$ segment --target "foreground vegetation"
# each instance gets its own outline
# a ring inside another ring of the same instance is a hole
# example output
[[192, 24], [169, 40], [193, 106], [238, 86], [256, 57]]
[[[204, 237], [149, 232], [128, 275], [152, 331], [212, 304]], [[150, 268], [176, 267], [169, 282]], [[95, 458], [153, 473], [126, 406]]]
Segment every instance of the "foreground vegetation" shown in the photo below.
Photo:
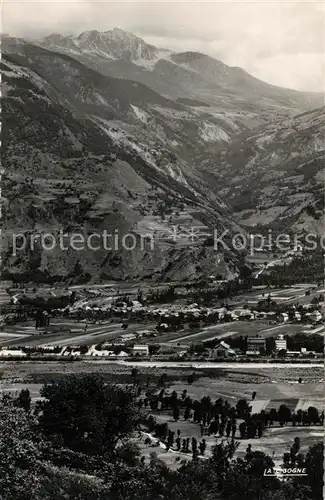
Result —
[[[45, 398], [32, 409], [28, 391], [20, 393], [19, 398], [3, 397], [0, 407], [0, 500], [7, 500], [129, 500], [207, 500], [224, 499], [235, 500], [245, 498], [252, 500], [305, 500], [322, 498], [323, 455], [323, 443], [313, 446], [304, 457], [299, 454], [299, 463], [307, 469], [308, 476], [281, 482], [276, 478], [263, 478], [264, 469], [273, 467], [272, 459], [259, 451], [248, 452], [244, 458], [235, 458], [236, 441], [228, 440], [216, 445], [208, 458], [194, 453], [192, 460], [182, 462], [177, 470], [171, 470], [151, 452], [149, 461], [142, 457], [139, 449], [130, 439], [133, 434], [147, 429], [149, 416], [139, 402], [137, 385], [124, 387], [106, 383], [103, 378], [96, 375], [70, 375], [44, 386], [40, 394]], [[293, 465], [297, 458], [294, 449], [290, 459]]]

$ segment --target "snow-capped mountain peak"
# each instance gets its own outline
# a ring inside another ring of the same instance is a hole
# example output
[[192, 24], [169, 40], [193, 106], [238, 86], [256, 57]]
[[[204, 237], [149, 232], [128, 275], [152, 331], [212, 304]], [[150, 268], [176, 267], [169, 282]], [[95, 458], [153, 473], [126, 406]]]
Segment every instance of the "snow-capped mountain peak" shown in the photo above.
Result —
[[132, 33], [119, 28], [114, 28], [113, 30], [105, 31], [99, 31], [95, 30], [85, 31], [78, 35], [72, 36], [65, 36], [54, 34], [50, 35], [39, 41], [41, 45], [52, 50], [55, 49], [59, 51], [68, 51], [98, 55], [106, 58], [115, 60], [120, 59], [133, 62], [141, 66], [147, 66], [148, 63], [155, 64], [162, 52], [154, 46], [146, 43], [143, 39]]
[[122, 42], [126, 40], [132, 41], [136, 41], [139, 40], [144, 43], [146, 43], [136, 35], [131, 32], [129, 32], [117, 27], [112, 30], [105, 32], [104, 33], [104, 34], [112, 39]]

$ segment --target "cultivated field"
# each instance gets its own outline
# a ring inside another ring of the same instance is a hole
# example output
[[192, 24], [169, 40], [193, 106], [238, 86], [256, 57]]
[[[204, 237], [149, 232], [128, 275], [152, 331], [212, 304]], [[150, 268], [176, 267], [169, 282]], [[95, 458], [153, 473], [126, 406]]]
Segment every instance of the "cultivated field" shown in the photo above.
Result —
[[[67, 319], [52, 319], [50, 327], [46, 327], [47, 333], [37, 331], [34, 326], [34, 322], [29, 321], [25, 323], [12, 326], [5, 326], [0, 334], [0, 346], [37, 345], [68, 346], [76, 346], [86, 344], [98, 344], [104, 341], [111, 341], [123, 334], [134, 333], [139, 330], [148, 328], [153, 325], [146, 323], [129, 323], [127, 331], [123, 329], [121, 321], [113, 323], [109, 321], [96, 324], [83, 322]], [[88, 328], [85, 330], [86, 324]]]
[[[212, 379], [201, 379], [190, 385], [182, 383], [172, 385], [170, 389], [179, 392], [184, 389], [187, 389], [189, 397], [199, 399], [203, 396], [210, 396], [212, 400], [221, 397], [233, 404], [240, 399], [244, 399], [251, 400], [251, 396], [253, 391], [257, 392], [256, 399], [252, 404], [253, 412], [257, 412], [263, 409], [267, 409], [278, 406], [283, 403], [287, 404], [293, 410], [310, 406], [316, 406], [320, 408], [324, 399], [323, 390], [323, 383], [307, 382], [300, 384], [295, 381], [281, 382], [260, 382], [260, 381], [245, 383], [239, 381], [243, 376], [238, 369], [239, 373], [235, 379], [234, 377], [211, 380]], [[246, 375], [246, 380], [253, 378]]]
[[[306, 369], [296, 369], [283, 367], [283, 369], [268, 369], [264, 370], [252, 369], [248, 371], [237, 370], [227, 371], [223, 377], [214, 379], [201, 378], [192, 384], [181, 382], [174, 383], [169, 387], [169, 391], [175, 390], [179, 395], [185, 388], [191, 398], [200, 400], [203, 396], [210, 396], [213, 401], [220, 397], [234, 405], [240, 399], [245, 398], [252, 407], [252, 414], [272, 408], [278, 409], [281, 404], [286, 404], [292, 411], [307, 410], [309, 406], [315, 406], [321, 412], [324, 406], [323, 373], [321, 368], [306, 367]], [[252, 450], [257, 449], [271, 456], [277, 465], [282, 464], [283, 453], [289, 451], [295, 437], [299, 436], [301, 441], [301, 452], [306, 453], [309, 447], [315, 444], [324, 438], [324, 431], [320, 425], [307, 427], [295, 427], [289, 426], [268, 428], [260, 439], [242, 440], [237, 433], [235, 438], [239, 445], [235, 456], [244, 456], [249, 442], [252, 446]], [[170, 429], [175, 432], [180, 429], [182, 438], [195, 437], [199, 440], [202, 439], [199, 425], [185, 421], [181, 418], [178, 422], [173, 421], [171, 415], [165, 414], [154, 415], [159, 422], [167, 422]], [[161, 447], [157, 455], [172, 467], [177, 467], [176, 457], [186, 458], [187, 454], [171, 451], [167, 453]], [[207, 443], [206, 456], [210, 454], [212, 446], [226, 439], [212, 436], [204, 436]], [[304, 376], [303, 384], [298, 384], [296, 378], [300, 376]], [[255, 402], [250, 400], [253, 390], [257, 393]]]
[[185, 347], [193, 343], [217, 339], [222, 340], [231, 337], [248, 336], [252, 337], [256, 336], [260, 336], [264, 338], [276, 336], [279, 334], [293, 336], [299, 333], [303, 333], [307, 335], [311, 335], [315, 333], [321, 334], [325, 332], [325, 328], [323, 324], [316, 328], [305, 324], [276, 324], [263, 320], [256, 320], [252, 321], [236, 321], [228, 323], [223, 323], [206, 327], [194, 332], [187, 331], [163, 334], [154, 340], [154, 342], [175, 344], [179, 344]]
[[[312, 298], [324, 292], [324, 287], [317, 287], [317, 284], [299, 284], [284, 288], [265, 288], [261, 289], [257, 288], [254, 290], [243, 293], [229, 303], [233, 305], [237, 304], [238, 305], [248, 304], [250, 306], [254, 306], [261, 300], [266, 299], [270, 293], [272, 299], [273, 299], [278, 303], [289, 303], [287, 304], [297, 303], [302, 305], [310, 303]], [[306, 291], [310, 291], [310, 295], [306, 295]]]
[[[306, 409], [310, 406], [315, 406], [322, 412], [324, 405], [323, 378], [324, 374], [322, 366], [289, 367], [285, 365], [278, 367], [239, 367], [230, 369], [224, 368], [194, 369], [190, 367], [150, 367], [139, 364], [139, 376], [143, 382], [149, 380], [150, 387], [156, 387], [158, 378], [164, 373], [168, 374], [167, 392], [175, 390], [180, 396], [185, 388], [191, 398], [200, 400], [204, 396], [210, 396], [213, 401], [220, 397], [234, 405], [240, 399], [245, 398], [252, 406], [252, 412], [259, 412], [263, 409], [278, 408], [282, 404], [286, 404], [291, 410]], [[105, 362], [99, 361], [89, 363], [78, 361], [72, 363], [59, 361], [49, 362], [4, 362], [0, 364], [2, 375], [0, 386], [1, 392], [17, 393], [22, 389], [28, 387], [34, 402], [39, 398], [39, 391], [45, 381], [49, 382], [70, 373], [98, 373], [104, 376], [108, 381], [118, 383], [132, 383], [131, 369], [133, 364]], [[308, 448], [323, 439], [323, 430], [320, 426], [300, 427], [281, 427], [268, 428], [261, 439], [241, 440], [237, 432], [235, 438], [239, 445], [236, 456], [243, 456], [249, 441], [253, 447], [273, 456], [276, 463], [280, 463], [284, 452], [288, 451], [296, 436], [300, 436], [302, 452], [306, 452]], [[147, 456], [153, 451], [172, 468], [178, 468], [180, 459], [189, 459], [192, 455], [171, 450], [167, 452], [163, 444], [147, 447], [144, 442], [148, 434], [140, 433], [133, 438], [139, 444], [143, 454]], [[200, 426], [192, 422], [184, 421], [182, 413], [178, 422], [173, 421], [171, 413], [152, 412], [159, 422], [167, 422], [170, 429], [175, 432], [180, 429], [182, 439], [187, 437], [201, 439]], [[206, 457], [210, 454], [212, 446], [226, 438], [211, 436], [205, 436], [207, 444]], [[187, 376], [194, 371], [198, 376], [192, 385], [187, 382]], [[256, 400], [251, 402], [252, 391], [256, 391]], [[296, 383], [299, 377], [303, 377], [303, 384]], [[152, 437], [153, 444], [158, 440]]]

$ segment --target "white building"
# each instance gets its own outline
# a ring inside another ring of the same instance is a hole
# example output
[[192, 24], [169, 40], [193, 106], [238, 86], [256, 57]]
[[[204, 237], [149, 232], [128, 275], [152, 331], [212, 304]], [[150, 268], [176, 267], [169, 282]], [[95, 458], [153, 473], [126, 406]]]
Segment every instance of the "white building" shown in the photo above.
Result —
[[280, 313], [278, 317], [277, 316], [277, 321], [280, 323], [284, 323], [288, 322], [289, 318], [288, 314], [286, 313]]
[[258, 337], [248, 337], [247, 342], [247, 349], [246, 354], [249, 355], [258, 355], [265, 352], [266, 344], [265, 338], [260, 337], [256, 336]]
[[80, 356], [81, 354], [80, 349], [78, 348], [70, 348], [72, 349], [67, 348], [66, 350], [62, 352], [62, 356], [71, 357], [76, 356]]
[[123, 358], [127, 357], [130, 355], [124, 351], [121, 351], [120, 353], [116, 355], [116, 357]]
[[122, 341], [125, 342], [131, 341], [136, 339], [136, 335], [132, 333], [128, 334], [125, 334], [121, 336]]
[[281, 333], [276, 339], [275, 342], [275, 348], [276, 352], [283, 350], [287, 350], [287, 341]]
[[114, 351], [105, 349], [99, 350], [96, 349], [96, 345], [92, 345], [86, 354], [87, 356], [98, 357], [108, 357], [114, 355]]
[[244, 310], [240, 312], [239, 317], [240, 320], [251, 320], [255, 319], [255, 315], [254, 314], [251, 310], [245, 309]]
[[141, 337], [151, 337], [156, 336], [156, 333], [152, 330], [141, 330], [136, 332], [136, 336], [140, 338]]
[[294, 319], [296, 322], [300, 322], [301, 320], [301, 313], [299, 311], [295, 311], [294, 314]]
[[132, 354], [134, 355], [147, 356], [149, 355], [149, 346], [147, 345], [134, 345], [132, 350]]
[[221, 341], [215, 348], [210, 351], [209, 356], [211, 358], [215, 358], [222, 359], [236, 356], [236, 354], [234, 350], [230, 347], [230, 345], [223, 341]]
[[13, 350], [7, 349], [2, 349], [0, 352], [0, 357], [26, 357], [27, 355], [26, 353], [21, 350], [16, 349], [18, 350], [12, 349]]

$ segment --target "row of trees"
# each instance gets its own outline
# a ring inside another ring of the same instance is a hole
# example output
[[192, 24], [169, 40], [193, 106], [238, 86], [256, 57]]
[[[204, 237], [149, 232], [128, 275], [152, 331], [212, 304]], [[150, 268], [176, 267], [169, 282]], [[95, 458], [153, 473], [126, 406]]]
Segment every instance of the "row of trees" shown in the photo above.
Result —
[[[174, 420], [177, 421], [181, 419], [193, 421], [201, 426], [201, 435], [216, 435], [234, 438], [238, 429], [241, 439], [249, 439], [260, 438], [266, 428], [271, 427], [277, 422], [282, 427], [289, 424], [293, 426], [324, 425], [324, 412], [320, 413], [316, 407], [310, 406], [307, 411], [300, 410], [293, 412], [284, 404], [280, 405], [278, 409], [274, 408], [256, 413], [252, 413], [252, 407], [247, 400], [243, 399], [238, 400], [235, 406], [231, 406], [228, 401], [218, 398], [213, 402], [209, 396], [202, 397], [200, 401], [189, 398], [186, 388], [180, 396], [174, 391], [169, 395], [163, 388], [158, 394], [152, 394], [138, 400], [139, 407], [149, 409], [156, 412], [166, 412], [171, 411]], [[168, 425], [160, 437], [168, 437]], [[257, 393], [253, 392], [251, 399], [255, 399]], [[238, 420], [241, 421], [238, 426]]]

